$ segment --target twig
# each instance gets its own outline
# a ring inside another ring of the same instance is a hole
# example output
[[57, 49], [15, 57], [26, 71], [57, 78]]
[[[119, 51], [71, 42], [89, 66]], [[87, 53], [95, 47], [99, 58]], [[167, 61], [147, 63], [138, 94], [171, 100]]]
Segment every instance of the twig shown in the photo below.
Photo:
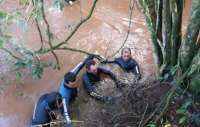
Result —
[[21, 58], [17, 56], [13, 53], [7, 49], [5, 48], [0, 48], [2, 50], [6, 52], [10, 55], [17, 60], [23, 60]]
[[105, 60], [105, 58], [97, 54], [95, 54], [79, 49], [78, 49], [67, 47], [61, 47], [63, 48], [58, 48], [54, 50], [66, 50], [70, 51], [77, 52], [89, 55], [91, 55], [98, 59], [100, 62]]
[[141, 127], [141, 125], [143, 121], [148, 108], [149, 104], [147, 103], [145, 110], [143, 114], [140, 122], [138, 127]]
[[[47, 28], [48, 40], [48, 41], [50, 48], [53, 48], [52, 42], [52, 38], [50, 34], [51, 34], [50, 27], [50, 26], [46, 18], [45, 12], [44, 9], [44, 0], [41, 0], [42, 6], [41, 11], [42, 9], [42, 15]], [[57, 63], [58, 69], [60, 69], [60, 66], [58, 57], [54, 51], [55, 50], [51, 50], [51, 52], [55, 58]]]
[[[132, 23], [131, 18], [132, 20], [133, 10], [134, 2], [132, 0], [131, 0], [130, 1], [129, 6], [130, 11], [129, 22], [128, 30], [125, 38], [125, 39], [119, 49], [111, 55], [106, 58], [112, 58], [113, 57], [123, 48], [127, 41], [130, 33], [131, 23]], [[132, 3], [131, 5], [131, 1], [133, 2]]]
[[38, 50], [42, 50], [44, 46], [44, 42], [43, 38], [39, 24], [37, 19], [35, 19], [37, 29], [39, 34], [41, 45], [40, 49]]
[[[66, 123], [66, 121], [62, 120], [58, 121], [51, 121], [53, 122], [43, 124], [33, 125], [33, 127], [41, 127], [51, 125], [56, 125], [60, 123]], [[84, 121], [74, 120], [70, 121], [73, 123], [84, 123]]]

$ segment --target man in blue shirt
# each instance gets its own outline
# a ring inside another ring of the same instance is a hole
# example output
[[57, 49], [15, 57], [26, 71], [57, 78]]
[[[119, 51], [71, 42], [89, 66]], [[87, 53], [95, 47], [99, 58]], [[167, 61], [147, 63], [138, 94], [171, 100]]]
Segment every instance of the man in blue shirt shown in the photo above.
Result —
[[68, 126], [72, 126], [70, 117], [69, 116], [68, 110], [69, 106], [75, 99], [77, 95], [77, 88], [78, 86], [76, 82], [76, 78], [80, 71], [84, 66], [87, 60], [88, 62], [89, 58], [90, 60], [92, 56], [87, 57], [84, 61], [85, 62], [81, 62], [74, 68], [69, 72], [65, 74], [64, 79], [62, 80], [58, 90], [61, 95], [63, 99], [64, 111], [64, 116], [67, 121], [68, 125]]

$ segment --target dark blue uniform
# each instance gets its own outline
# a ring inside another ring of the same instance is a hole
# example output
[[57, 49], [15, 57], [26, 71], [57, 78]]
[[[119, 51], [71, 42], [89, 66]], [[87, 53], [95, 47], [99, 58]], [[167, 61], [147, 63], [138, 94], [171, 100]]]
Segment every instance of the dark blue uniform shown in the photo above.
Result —
[[101, 74], [106, 74], [110, 76], [112, 80], [115, 80], [113, 81], [117, 82], [116, 76], [110, 71], [106, 69], [102, 68], [97, 68], [97, 74], [95, 75], [91, 73], [87, 72], [84, 74], [82, 80], [83, 78], [83, 84], [88, 93], [93, 92], [94, 88], [93, 90], [93, 85], [97, 82], [99, 82], [101, 80], [100, 77]]
[[131, 58], [130, 60], [126, 61], [124, 61], [122, 57], [118, 57], [120, 58], [117, 58], [113, 61], [108, 61], [105, 63], [114, 63], [120, 66], [124, 71], [133, 73], [134, 74], [139, 75], [139, 78], [141, 76], [140, 73], [139, 65], [138, 64], [135, 60]]
[[56, 92], [51, 92], [53, 93], [49, 93], [44, 95], [40, 97], [35, 107], [33, 115], [32, 124], [33, 125], [43, 124], [48, 123], [51, 121], [50, 114], [49, 116], [50, 111], [57, 110], [56, 103], [56, 99], [59, 95], [60, 98], [61, 96], [60, 94]]

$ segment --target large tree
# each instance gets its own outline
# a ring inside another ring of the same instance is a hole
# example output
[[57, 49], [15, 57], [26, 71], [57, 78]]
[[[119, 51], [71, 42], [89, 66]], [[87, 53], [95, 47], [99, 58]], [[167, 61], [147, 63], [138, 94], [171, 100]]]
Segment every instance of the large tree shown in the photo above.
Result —
[[175, 80], [179, 80], [179, 84], [191, 82], [188, 84], [194, 84], [197, 88], [200, 84], [199, 80], [200, 68], [200, 40], [199, 36], [200, 24], [200, 0], [192, 0], [192, 7], [187, 26], [186, 32], [183, 35], [182, 29], [182, 25], [184, 0], [139, 0], [143, 13], [146, 18], [146, 22], [150, 31], [154, 54], [156, 64], [159, 69], [159, 75], [167, 78], [173, 76]]

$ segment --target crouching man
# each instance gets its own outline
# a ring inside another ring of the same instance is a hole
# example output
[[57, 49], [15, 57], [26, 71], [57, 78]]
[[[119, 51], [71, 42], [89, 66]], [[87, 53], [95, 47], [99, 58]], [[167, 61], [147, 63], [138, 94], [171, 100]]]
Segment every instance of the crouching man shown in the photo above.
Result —
[[[35, 106], [32, 120], [31, 127], [50, 127], [50, 123], [53, 119], [54, 121], [55, 116], [53, 111], [58, 110], [61, 112], [62, 112], [63, 108], [62, 110], [63, 106], [62, 99], [61, 95], [57, 92], [50, 92], [52, 93], [48, 93], [41, 96], [38, 101], [36, 105]], [[67, 127], [66, 125], [65, 127]]]

